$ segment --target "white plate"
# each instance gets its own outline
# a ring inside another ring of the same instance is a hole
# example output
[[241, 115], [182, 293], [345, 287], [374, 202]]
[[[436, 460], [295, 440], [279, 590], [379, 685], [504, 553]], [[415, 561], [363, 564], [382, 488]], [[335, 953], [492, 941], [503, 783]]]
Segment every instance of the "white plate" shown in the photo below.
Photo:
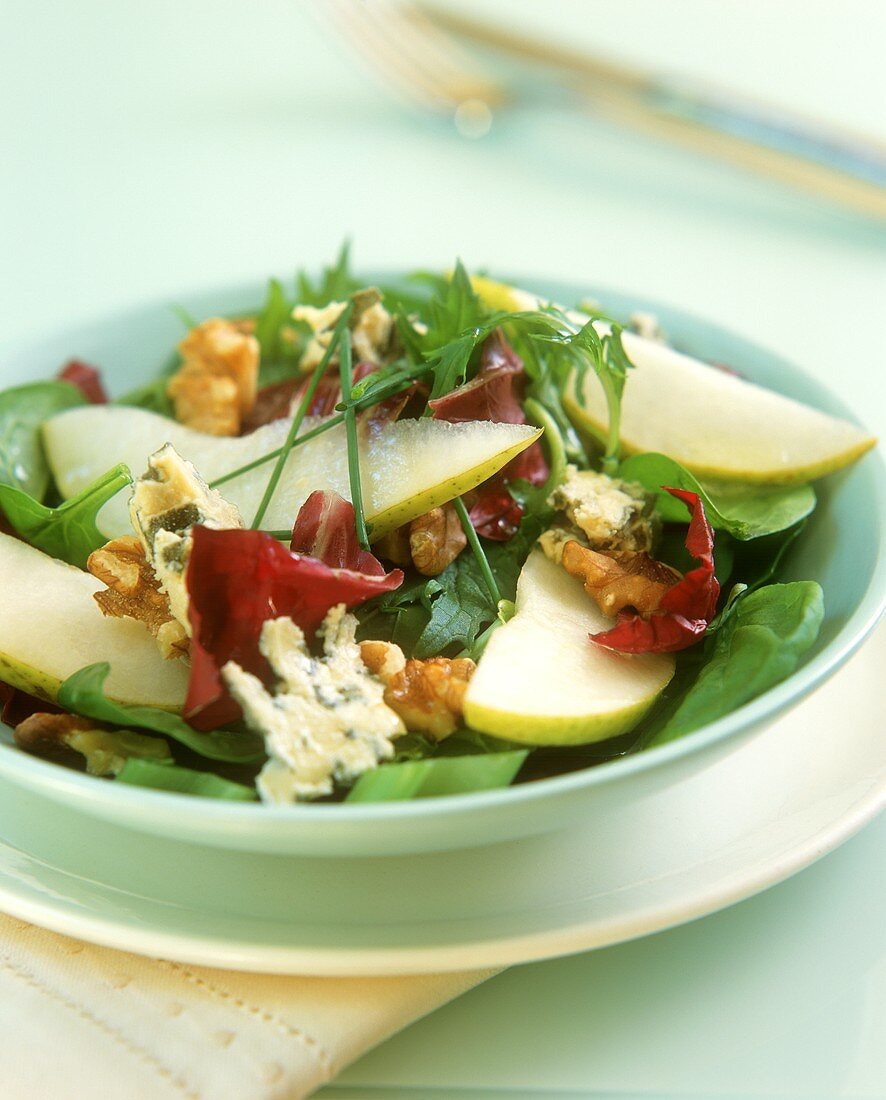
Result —
[[[831, 850], [876, 815], [886, 801], [886, 741], [877, 697], [886, 660], [886, 628], [881, 628], [838, 676], [795, 710], [717, 764], [667, 790], [607, 813], [606, 821], [595, 820], [593, 802], [580, 826], [541, 837], [449, 853], [354, 860], [265, 856], [198, 847], [109, 826], [9, 784], [0, 791], [0, 908], [31, 922], [108, 946], [195, 963], [264, 971], [327, 975], [425, 972], [511, 964], [609, 945], [699, 917], [774, 884]], [[16, 847], [27, 836], [28, 852]]]

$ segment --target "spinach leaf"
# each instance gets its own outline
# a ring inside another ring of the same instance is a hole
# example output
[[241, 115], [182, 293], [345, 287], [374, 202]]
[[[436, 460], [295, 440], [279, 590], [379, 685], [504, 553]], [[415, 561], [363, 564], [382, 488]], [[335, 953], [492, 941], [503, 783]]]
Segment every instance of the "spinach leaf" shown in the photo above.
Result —
[[0, 483], [0, 505], [8, 521], [18, 534], [31, 544], [44, 552], [84, 569], [89, 555], [107, 541], [97, 528], [96, 517], [103, 504], [133, 481], [128, 467], [122, 464], [114, 467], [77, 495], [55, 508], [48, 508], [20, 489]]
[[515, 750], [506, 752], [486, 754], [478, 753], [465, 756], [446, 756], [383, 765], [361, 775], [347, 796], [346, 802], [378, 802], [451, 795], [503, 787], [511, 783], [528, 755], [528, 750]]
[[118, 728], [137, 727], [161, 733], [183, 744], [201, 756], [214, 760], [244, 763], [260, 760], [263, 755], [263, 742], [256, 734], [233, 731], [219, 730], [204, 732], [194, 729], [178, 715], [154, 707], [121, 704], [108, 699], [104, 693], [104, 683], [110, 671], [110, 664], [103, 662], [84, 667], [73, 674], [61, 685], [58, 695], [58, 703], [63, 709], [110, 724]]
[[815, 581], [801, 581], [767, 586], [740, 597], [714, 637], [713, 646], [694, 682], [668, 719], [650, 738], [648, 745], [664, 744], [736, 710], [791, 674], [817, 637], [824, 614], [822, 589]]
[[213, 773], [193, 770], [171, 763], [165, 763], [130, 757], [115, 780], [121, 783], [154, 789], [178, 792], [183, 794], [235, 801], [257, 801], [257, 795], [254, 789], [226, 779]]
[[19, 488], [39, 501], [45, 496], [50, 480], [50, 470], [43, 451], [40, 428], [43, 421], [58, 413], [87, 403], [86, 397], [74, 385], [59, 381], [45, 381], [14, 387], [0, 392], [0, 482]]
[[700, 481], [680, 464], [667, 456], [653, 452], [630, 456], [620, 465], [619, 476], [626, 480], [639, 482], [645, 489], [657, 493], [657, 508], [665, 520], [685, 522], [688, 514], [685, 505], [660, 489], [664, 485], [692, 491], [701, 497], [708, 518], [713, 528], [727, 531], [742, 542], [789, 529], [811, 513], [817, 503], [811, 486], [770, 487], [708, 480]]

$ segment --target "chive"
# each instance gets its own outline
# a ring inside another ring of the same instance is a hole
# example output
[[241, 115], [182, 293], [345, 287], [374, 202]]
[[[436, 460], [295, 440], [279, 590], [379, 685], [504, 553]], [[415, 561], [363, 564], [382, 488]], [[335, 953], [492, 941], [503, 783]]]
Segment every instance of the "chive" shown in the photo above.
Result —
[[348, 472], [351, 497], [355, 513], [356, 532], [359, 543], [364, 550], [370, 550], [369, 537], [365, 519], [359, 458], [359, 443], [358, 439], [355, 407], [351, 403], [351, 391], [352, 377], [350, 333], [346, 330], [342, 333], [339, 362], [342, 402], [346, 407], [343, 413], [347, 439]]
[[[430, 367], [414, 369], [406, 380], [400, 378], [390, 380], [387, 384], [379, 386], [369, 394], [351, 403], [348, 407], [353, 407], [357, 413], [372, 407], [388, 397], [396, 395], [410, 388], [415, 378], [430, 372]], [[284, 447], [280, 447], [265, 454], [236, 469], [220, 476], [209, 483], [213, 489], [221, 485], [272, 461], [283, 453]], [[293, 449], [310, 441], [327, 431], [344, 423], [345, 419], [343, 411], [323, 421], [292, 442]]]
[[461, 497], [456, 497], [453, 503], [465, 533], [469, 545], [477, 561], [496, 611], [502, 599], [501, 594], [485, 553], [471, 522], [468, 512]]
[[299, 430], [321, 379], [327, 368], [338, 343], [343, 340], [343, 333], [347, 333], [347, 326], [353, 311], [353, 305], [351, 301], [342, 312], [335, 326], [332, 336], [324, 354], [314, 371], [302, 401], [292, 421], [286, 440], [279, 452], [276, 464], [270, 477], [261, 501], [251, 524], [252, 528], [259, 528], [282, 475], [285, 464], [294, 444]]

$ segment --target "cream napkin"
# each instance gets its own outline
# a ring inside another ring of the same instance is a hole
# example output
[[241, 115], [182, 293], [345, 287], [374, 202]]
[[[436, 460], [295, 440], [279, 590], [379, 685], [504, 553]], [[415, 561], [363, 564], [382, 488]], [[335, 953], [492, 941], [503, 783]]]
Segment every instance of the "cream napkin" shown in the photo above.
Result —
[[0, 1030], [3, 1053], [0, 1062], [0, 1094], [4, 1100], [230, 1100], [298, 1100], [332, 1079], [350, 1062], [392, 1034], [490, 976], [495, 971], [369, 979], [327, 979], [244, 974], [151, 959], [85, 944], [0, 915]]

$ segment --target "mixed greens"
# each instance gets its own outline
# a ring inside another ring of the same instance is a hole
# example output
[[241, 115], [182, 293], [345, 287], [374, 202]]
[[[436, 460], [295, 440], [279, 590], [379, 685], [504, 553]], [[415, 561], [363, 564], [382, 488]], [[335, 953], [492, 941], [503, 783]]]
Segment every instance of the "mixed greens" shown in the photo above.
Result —
[[[20, 624], [0, 629], [3, 716], [22, 747], [125, 784], [231, 800], [381, 801], [461, 793], [535, 780], [670, 742], [740, 707], [793, 672], [816, 638], [824, 614], [822, 589], [813, 581], [783, 581], [785, 563], [817, 501], [802, 475], [775, 471], [770, 479], [717, 476], [662, 452], [623, 453], [620, 417], [635, 367], [632, 347], [655, 358], [656, 349], [609, 316], [565, 309], [455, 268], [448, 276], [420, 273], [376, 290], [351, 275], [346, 248], [316, 282], [300, 273], [292, 290], [271, 279], [263, 306], [247, 317], [188, 320], [180, 354], [143, 385], [109, 402], [96, 369], [73, 361], [57, 377], [0, 392], [0, 562], [29, 562], [21, 543], [87, 573], [56, 572], [59, 587], [97, 602], [94, 659], [69, 670], [64, 653], [48, 653], [42, 669], [15, 649]], [[112, 651], [125, 625], [150, 651], [138, 689], [127, 688]], [[606, 420], [580, 415], [591, 387]], [[843, 466], [864, 449], [860, 444], [830, 464]]]

